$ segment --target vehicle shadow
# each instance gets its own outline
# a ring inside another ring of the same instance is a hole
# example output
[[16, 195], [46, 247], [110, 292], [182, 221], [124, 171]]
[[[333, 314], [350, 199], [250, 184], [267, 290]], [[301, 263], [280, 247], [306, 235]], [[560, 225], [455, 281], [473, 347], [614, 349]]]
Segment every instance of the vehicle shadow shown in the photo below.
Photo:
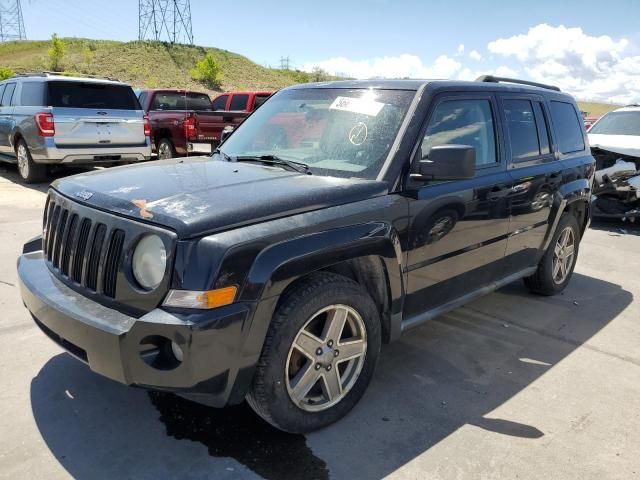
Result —
[[58, 179], [93, 170], [93, 167], [63, 167], [55, 169], [47, 176], [47, 180], [44, 182], [33, 184], [29, 184], [25, 183], [18, 172], [16, 164], [2, 163], [0, 166], [0, 177], [5, 179], [12, 183], [19, 185], [23, 187], [42, 192], [46, 192], [52, 182]]
[[397, 343], [384, 347], [376, 375], [367, 393], [352, 413], [333, 426], [306, 436], [284, 434], [270, 427], [243, 405], [219, 410], [200, 406], [171, 395], [127, 388], [98, 376], [64, 353], [51, 359], [31, 382], [31, 402], [35, 421], [48, 447], [73, 478], [231, 478], [260, 476], [269, 478], [382, 478], [414, 459], [466, 424], [489, 431], [533, 441], [546, 435], [538, 426], [520, 423], [490, 414], [598, 333], [633, 301], [633, 295], [616, 284], [577, 274], [563, 295], [550, 298], [530, 295], [519, 282], [406, 333]]

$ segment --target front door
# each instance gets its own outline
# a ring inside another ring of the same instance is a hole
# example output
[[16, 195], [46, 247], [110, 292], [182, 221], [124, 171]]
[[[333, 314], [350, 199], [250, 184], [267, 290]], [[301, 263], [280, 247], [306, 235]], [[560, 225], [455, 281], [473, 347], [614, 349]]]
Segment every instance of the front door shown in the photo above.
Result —
[[430, 149], [437, 145], [453, 144], [474, 146], [476, 154], [476, 174], [474, 179], [440, 182], [430, 181], [419, 183], [411, 179], [405, 193], [409, 199], [410, 225], [407, 272], [407, 293], [404, 309], [405, 319], [447, 303], [475, 290], [500, 277], [500, 264], [504, 258], [509, 227], [509, 196], [512, 184], [502, 153], [502, 136], [497, 119], [497, 103], [493, 94], [447, 95], [436, 100], [427, 123], [416, 159], [427, 157]]

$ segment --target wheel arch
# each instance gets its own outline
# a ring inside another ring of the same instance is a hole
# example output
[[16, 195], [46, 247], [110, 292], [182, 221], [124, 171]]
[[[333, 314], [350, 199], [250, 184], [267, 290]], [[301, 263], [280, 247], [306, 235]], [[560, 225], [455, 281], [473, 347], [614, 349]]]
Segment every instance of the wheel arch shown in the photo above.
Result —
[[574, 215], [580, 227], [581, 237], [588, 226], [591, 216], [591, 182], [587, 179], [577, 179], [562, 186], [556, 194], [552, 205], [550, 217], [550, 227], [547, 232], [545, 239], [543, 251], [547, 249], [555, 232], [561, 217], [565, 213]]

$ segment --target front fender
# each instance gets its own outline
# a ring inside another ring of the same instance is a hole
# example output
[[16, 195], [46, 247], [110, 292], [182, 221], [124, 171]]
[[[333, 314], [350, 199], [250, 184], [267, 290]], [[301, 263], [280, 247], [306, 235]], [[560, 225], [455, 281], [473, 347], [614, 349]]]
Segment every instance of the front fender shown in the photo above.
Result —
[[279, 296], [289, 284], [304, 275], [341, 262], [363, 256], [378, 256], [383, 260], [388, 276], [392, 310], [400, 307], [397, 300], [402, 298], [403, 285], [402, 280], [403, 256], [398, 235], [391, 225], [381, 222], [373, 222], [334, 229], [300, 237], [275, 244], [262, 251], [256, 258], [247, 276], [241, 300], [254, 301]]

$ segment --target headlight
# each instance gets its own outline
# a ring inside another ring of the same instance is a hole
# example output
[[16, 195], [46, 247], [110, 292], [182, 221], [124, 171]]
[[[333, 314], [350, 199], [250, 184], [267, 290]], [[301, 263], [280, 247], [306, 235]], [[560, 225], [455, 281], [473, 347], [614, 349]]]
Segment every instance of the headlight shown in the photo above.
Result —
[[151, 290], [157, 288], [164, 278], [166, 267], [166, 252], [163, 241], [156, 235], [147, 235], [140, 240], [134, 252], [132, 264], [133, 274], [137, 282], [146, 289]]

